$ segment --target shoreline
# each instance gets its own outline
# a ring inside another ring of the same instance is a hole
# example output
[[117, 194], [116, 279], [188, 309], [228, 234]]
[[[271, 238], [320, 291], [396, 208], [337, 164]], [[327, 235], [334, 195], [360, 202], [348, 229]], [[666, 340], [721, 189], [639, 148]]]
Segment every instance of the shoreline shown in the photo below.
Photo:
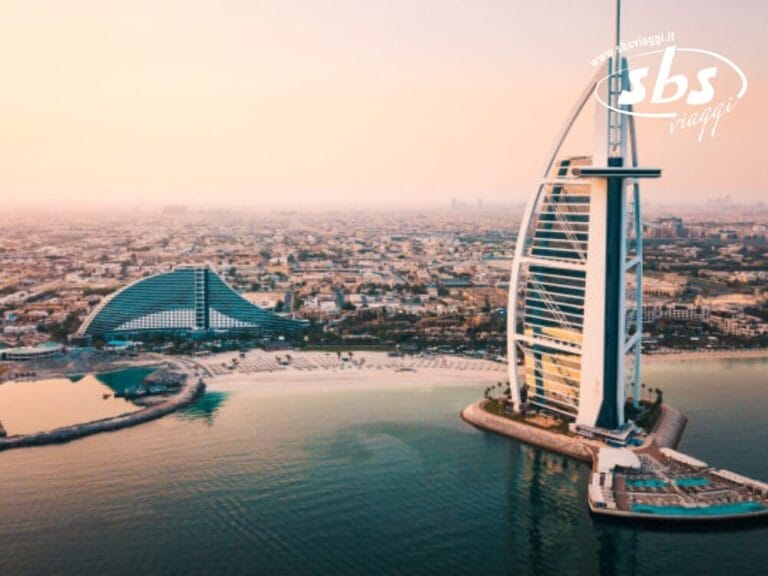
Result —
[[[162, 417], [195, 400], [206, 388], [224, 391], [246, 391], [256, 393], [320, 393], [358, 391], [372, 391], [476, 385], [479, 391], [484, 387], [508, 381], [507, 364], [490, 360], [451, 355], [410, 355], [394, 357], [379, 351], [358, 351], [352, 356], [320, 351], [268, 351], [253, 349], [242, 356], [237, 352], [228, 352], [202, 357], [147, 355], [127, 361], [123, 359], [110, 363], [108, 371], [138, 366], [156, 366], [173, 363], [188, 374], [188, 382], [179, 394], [167, 399], [149, 402], [138, 410], [103, 419], [80, 423], [44, 431], [0, 437], [0, 451], [17, 447], [42, 445], [63, 442], [101, 432], [118, 430]], [[643, 361], [650, 364], [707, 359], [768, 359], [768, 349], [668, 353], [644, 356]], [[663, 415], [654, 431], [674, 413], [683, 421], [663, 434], [669, 439], [660, 444], [673, 447], [678, 443], [687, 419], [675, 410], [665, 407]], [[548, 450], [548, 431], [537, 429], [536, 439], [529, 442]], [[507, 434], [486, 423], [489, 430], [526, 442], [514, 434]], [[531, 427], [485, 413], [489, 417], [498, 418], [526, 429]], [[480, 428], [467, 413], [460, 414], [464, 420]], [[578, 455], [568, 454], [586, 461], [585, 454], [577, 450]], [[53, 375], [37, 373], [35, 380]], [[287, 366], [278, 360], [290, 356]]]
[[[451, 373], [463, 376], [470, 371], [490, 375], [482, 380], [491, 380], [490, 374], [495, 373], [498, 378], [507, 379], [508, 363], [499, 361], [452, 354], [420, 354], [392, 356], [383, 351], [353, 351], [354, 356], [348, 357], [349, 352], [342, 352], [340, 357], [334, 352], [294, 350], [267, 351], [260, 349], [253, 349], [240, 356], [238, 352], [223, 352], [201, 357], [177, 357], [204, 371], [206, 375], [213, 378], [228, 377], [234, 375], [257, 375], [261, 377], [280, 374], [293, 374], [300, 378], [307, 373], [320, 374], [324, 380], [329, 373], [340, 375], [359, 371], [366, 374], [376, 371], [398, 372], [398, 377], [404, 377], [410, 373]], [[655, 354], [643, 354], [641, 361], [645, 364], [708, 359], [768, 359], [768, 348], [762, 349], [741, 349], [717, 351], [710, 350], [692, 351], [667, 351]]]
[[[327, 380], [327, 375], [334, 374], [342, 379], [352, 372], [368, 375], [377, 372], [396, 372], [398, 378], [404, 378], [413, 373], [419, 373], [442, 377], [456, 376], [466, 381], [468, 373], [476, 372], [481, 381], [508, 380], [508, 363], [489, 359], [447, 354], [425, 355], [416, 354], [393, 357], [382, 351], [358, 351], [348, 360], [341, 360], [335, 353], [297, 350], [271, 351], [252, 349], [241, 358], [237, 352], [224, 352], [202, 357], [177, 357], [202, 370], [206, 376], [216, 379], [251, 375], [259, 378], [286, 380], [281, 374], [293, 374], [298, 379], [305, 379], [305, 375], [314, 374], [323, 380]], [[670, 351], [654, 354], [643, 354], [641, 361], [645, 366], [665, 363], [710, 360], [757, 360], [768, 359], [768, 348], [762, 349], [741, 349], [717, 351], [708, 350], [694, 351]], [[282, 364], [276, 358], [292, 358], [288, 364]], [[341, 358], [345, 357], [349, 353], [342, 353]]]
[[[389, 370], [398, 373], [398, 377], [404, 377], [410, 372], [451, 373], [465, 378], [466, 372], [494, 373], [503, 380], [508, 380], [507, 369], [509, 364], [500, 361], [453, 354], [416, 354], [391, 357], [387, 351], [351, 351], [353, 357], [348, 363], [338, 360], [336, 352], [308, 350], [290, 350], [266, 351], [256, 347], [246, 352], [246, 360], [254, 360], [260, 365], [244, 373], [260, 375], [290, 373], [299, 376], [307, 373], [324, 374], [330, 372], [338, 375], [345, 374], [355, 369], [361, 369], [368, 373], [372, 370]], [[230, 370], [222, 366], [239, 358], [239, 353], [230, 351], [197, 357], [181, 355], [172, 356], [155, 353], [144, 353], [136, 358], [101, 358], [94, 365], [63, 366], [29, 365], [31, 374], [24, 374], [18, 378], [7, 378], [14, 374], [10, 371], [0, 375], [0, 385], [5, 381], [34, 381], [90, 373], [107, 373], [137, 367], [153, 367], [168, 363], [181, 363], [190, 368], [201, 370], [205, 376], [213, 378], [225, 377], [236, 374], [243, 375], [243, 370]], [[641, 358], [642, 365], [653, 365], [678, 361], [707, 360], [757, 360], [768, 359], [768, 348], [755, 349], [702, 350], [688, 351], [669, 349], [652, 354], [644, 353]], [[290, 365], [281, 365], [273, 359], [287, 356], [293, 358]], [[341, 352], [342, 358], [351, 352]], [[493, 379], [482, 377], [482, 381]]]
[[662, 353], [650, 354], [644, 353], [641, 357], [641, 363], [646, 364], [653, 364], [673, 361], [706, 360], [716, 360], [721, 359], [725, 360], [738, 359], [768, 359], [768, 349], [762, 348], [759, 349], [708, 350], [690, 351], [666, 351]]

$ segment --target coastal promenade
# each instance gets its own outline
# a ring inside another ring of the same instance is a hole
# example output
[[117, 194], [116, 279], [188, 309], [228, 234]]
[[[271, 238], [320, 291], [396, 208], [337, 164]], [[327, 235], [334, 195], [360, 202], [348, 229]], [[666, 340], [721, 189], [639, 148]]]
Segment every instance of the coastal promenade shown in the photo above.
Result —
[[46, 445], [66, 442], [94, 434], [122, 429], [160, 418], [177, 410], [191, 403], [205, 391], [205, 383], [200, 379], [196, 379], [188, 375], [180, 391], [160, 402], [137, 411], [131, 412], [114, 417], [62, 427], [51, 430], [27, 434], [14, 435], [0, 438], [0, 451], [15, 448]]

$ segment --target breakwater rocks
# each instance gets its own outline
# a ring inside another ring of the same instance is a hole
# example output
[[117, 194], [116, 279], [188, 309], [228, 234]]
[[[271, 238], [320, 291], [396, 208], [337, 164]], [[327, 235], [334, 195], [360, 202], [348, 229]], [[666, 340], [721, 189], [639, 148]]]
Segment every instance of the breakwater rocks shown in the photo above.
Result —
[[188, 383], [179, 393], [167, 398], [164, 402], [133, 412], [110, 418], [58, 428], [53, 430], [29, 434], [0, 437], [0, 450], [67, 442], [73, 440], [97, 433], [117, 430], [136, 425], [156, 419], [171, 413], [186, 405], [191, 403], [205, 392], [205, 383], [201, 379], [194, 382]]
[[653, 439], [656, 444], [660, 447], [676, 448], [679, 443], [688, 420], [680, 411], [668, 405], [664, 404], [662, 407], [662, 412], [652, 431]]
[[145, 377], [141, 385], [126, 389], [120, 392], [114, 395], [134, 401], [137, 405], [152, 405], [164, 402], [162, 396], [176, 393], [182, 388], [188, 377], [186, 373], [173, 371], [166, 369], [161, 369], [152, 373]]
[[492, 414], [484, 410], [485, 399], [469, 405], [461, 413], [461, 417], [467, 422], [479, 428], [500, 434], [544, 449], [571, 457], [582, 461], [591, 463], [593, 459], [593, 451], [586, 442], [580, 439], [575, 439], [560, 433], [550, 431], [514, 421], [510, 419]]
[[181, 372], [177, 372], [166, 369], [161, 369], [153, 372], [144, 378], [144, 384], [148, 386], [164, 386], [170, 388], [180, 388], [185, 382], [187, 378], [187, 374]]

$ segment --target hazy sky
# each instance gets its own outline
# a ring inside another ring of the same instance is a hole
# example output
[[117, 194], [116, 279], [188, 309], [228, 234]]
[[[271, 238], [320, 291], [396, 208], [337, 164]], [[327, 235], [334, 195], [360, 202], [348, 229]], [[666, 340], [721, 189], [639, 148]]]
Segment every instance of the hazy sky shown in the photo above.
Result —
[[[347, 203], [449, 204], [451, 197], [519, 203], [532, 193], [556, 134], [574, 100], [595, 71], [588, 61], [613, 44], [613, 0], [462, 1], [404, 0], [156, 1], [55, 0], [3, 3], [0, 12], [0, 191], [4, 205], [133, 206], [184, 203], [194, 206]], [[691, 134], [669, 135], [657, 120], [640, 121], [642, 164], [663, 166], [665, 178], [645, 188], [649, 201], [697, 201], [726, 193], [737, 201], [760, 200], [768, 188], [765, 104], [768, 100], [768, 3], [755, 0], [625, 0], [625, 38], [673, 30], [680, 45], [722, 52], [740, 66], [749, 78], [749, 91], [730, 116], [721, 121], [716, 138], [699, 143]]]

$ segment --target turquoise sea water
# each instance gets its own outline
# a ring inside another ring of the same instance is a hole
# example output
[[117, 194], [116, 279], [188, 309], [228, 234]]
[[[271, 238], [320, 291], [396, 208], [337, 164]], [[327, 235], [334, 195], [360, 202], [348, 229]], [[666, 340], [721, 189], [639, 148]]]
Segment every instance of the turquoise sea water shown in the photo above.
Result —
[[142, 384], [145, 377], [153, 372], [157, 369], [153, 367], [145, 367], [141, 366], [102, 373], [97, 375], [98, 380], [110, 388], [116, 393], [121, 394], [127, 390], [133, 388]]
[[[768, 561], [768, 528], [694, 531], [664, 530], [600, 521], [589, 515], [586, 502], [587, 466], [472, 428], [458, 419], [460, 408], [482, 395], [483, 385], [380, 390], [263, 393], [241, 387], [229, 390], [215, 387], [198, 404], [178, 414], [140, 426], [60, 445], [0, 453], [0, 574], [174, 574], [381, 575], [612, 574], [625, 575], [690, 574], [764, 574]], [[691, 420], [680, 449], [697, 457], [763, 480], [768, 479], [768, 424], [767, 363], [760, 361], [700, 361], [648, 366], [645, 382], [665, 390], [665, 399], [684, 410]]]

